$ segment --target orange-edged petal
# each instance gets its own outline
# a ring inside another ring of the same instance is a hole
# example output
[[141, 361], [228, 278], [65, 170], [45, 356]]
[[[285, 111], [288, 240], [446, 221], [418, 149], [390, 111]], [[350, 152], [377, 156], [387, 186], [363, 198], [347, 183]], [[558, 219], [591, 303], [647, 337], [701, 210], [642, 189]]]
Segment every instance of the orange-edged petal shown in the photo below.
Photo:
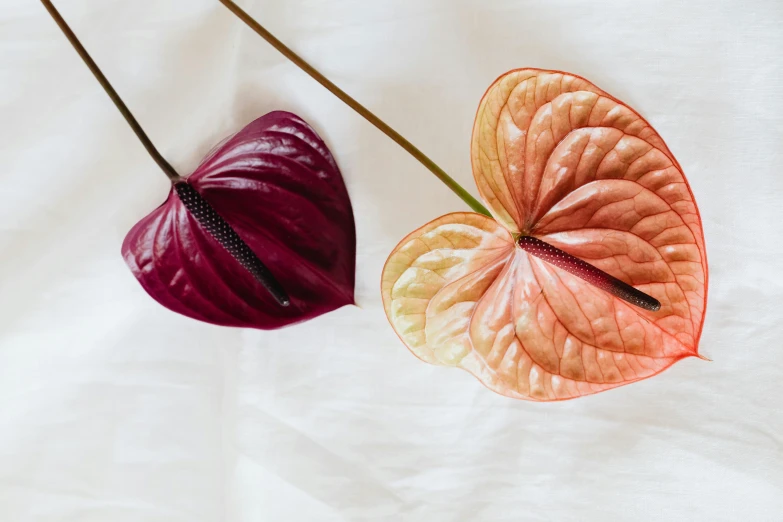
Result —
[[[492, 390], [511, 397], [539, 400], [561, 400], [594, 393], [652, 376], [682, 358], [697, 355], [705, 309], [708, 274], [702, 227], [694, 197], [678, 163], [657, 133], [641, 115], [584, 79], [562, 72], [527, 69], [510, 72], [497, 80], [482, 98], [474, 128], [471, 153], [474, 175], [480, 192], [497, 222], [472, 214], [454, 214], [440, 218], [407, 237], [391, 254], [383, 275], [384, 304], [391, 323], [406, 344], [425, 361], [467, 369]], [[661, 306], [643, 310], [564, 270], [514, 243], [520, 235], [531, 236], [586, 262], [653, 298]]]

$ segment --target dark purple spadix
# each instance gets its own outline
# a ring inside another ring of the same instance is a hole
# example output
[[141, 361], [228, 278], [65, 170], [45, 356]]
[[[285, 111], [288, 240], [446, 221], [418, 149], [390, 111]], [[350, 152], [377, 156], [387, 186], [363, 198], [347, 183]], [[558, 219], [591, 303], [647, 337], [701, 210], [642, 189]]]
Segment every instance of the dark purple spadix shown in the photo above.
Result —
[[518, 246], [530, 254], [570, 273], [599, 288], [627, 302], [644, 309], [657, 312], [661, 307], [660, 302], [656, 299], [582, 260], [537, 238], [530, 236], [522, 236], [517, 240]]
[[174, 186], [177, 194], [184, 205], [203, 228], [239, 263], [270, 293], [281, 306], [288, 306], [290, 302], [289, 298], [279, 283], [259, 258], [247, 245], [236, 232], [194, 188], [185, 181], [179, 181]]

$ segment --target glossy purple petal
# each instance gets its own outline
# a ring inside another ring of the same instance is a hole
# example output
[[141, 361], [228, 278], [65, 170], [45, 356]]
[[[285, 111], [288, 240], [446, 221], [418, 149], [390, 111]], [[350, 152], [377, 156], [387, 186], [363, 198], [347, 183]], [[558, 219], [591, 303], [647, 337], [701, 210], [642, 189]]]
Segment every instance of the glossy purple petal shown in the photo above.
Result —
[[138, 223], [126, 236], [122, 249], [123, 257], [145, 290], [158, 302], [172, 310], [192, 318], [219, 325], [273, 329], [306, 320], [354, 302], [355, 251], [356, 247], [354, 219], [348, 194], [338, 167], [325, 144], [308, 124], [290, 112], [273, 112], [256, 120], [214, 149], [186, 180], [235, 231], [271, 273], [290, 298], [290, 306], [281, 306], [263, 285], [205, 230], [185, 207], [176, 191], [172, 189], [166, 202]]

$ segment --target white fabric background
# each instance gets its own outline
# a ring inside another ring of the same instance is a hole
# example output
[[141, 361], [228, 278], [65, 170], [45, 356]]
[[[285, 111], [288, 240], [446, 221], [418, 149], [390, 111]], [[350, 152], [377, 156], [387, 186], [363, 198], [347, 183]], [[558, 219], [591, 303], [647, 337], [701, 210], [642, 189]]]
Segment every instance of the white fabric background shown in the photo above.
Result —
[[286, 108], [306, 118], [330, 144], [351, 192], [358, 229], [357, 307], [346, 308], [299, 326], [274, 332], [218, 328], [177, 316], [149, 299], [118, 254], [123, 237], [133, 224], [165, 199], [168, 183], [37, 1], [3, 0], [0, 15], [0, 520], [5, 521], [595, 521], [783, 521], [783, 410], [780, 402], [783, 371], [783, 202], [783, 5], [780, 1], [460, 0], [245, 0], [242, 5], [330, 77], [408, 137], [475, 194], [469, 163], [469, 140], [475, 109], [485, 89], [501, 72], [526, 65], [577, 72], [636, 108], [656, 127], [685, 168], [704, 219], [711, 278], [702, 352], [716, 361], [684, 360], [657, 378], [584, 399], [554, 404], [521, 403], [492, 394], [467, 373], [422, 364], [404, 348], [386, 322], [379, 295], [379, 277], [386, 256], [399, 239], [428, 220], [466, 207], [413, 159], [270, 48], [214, 0], [61, 0], [56, 4], [168, 159], [184, 173], [217, 141], [266, 111]]

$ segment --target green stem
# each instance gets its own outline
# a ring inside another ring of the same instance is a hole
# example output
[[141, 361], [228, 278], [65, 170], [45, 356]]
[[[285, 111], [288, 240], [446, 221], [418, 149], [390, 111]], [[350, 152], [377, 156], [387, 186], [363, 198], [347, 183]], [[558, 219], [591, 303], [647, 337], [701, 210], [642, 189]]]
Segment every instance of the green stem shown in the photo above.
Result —
[[373, 113], [342, 90], [274, 36], [231, 0], [221, 0], [219, 1], [231, 11], [247, 25], [276, 49], [319, 83], [403, 148], [421, 163], [466, 203], [470, 208], [479, 213], [489, 216], [489, 211], [450, 176], [421, 151]]
[[91, 57], [54, 6], [49, 0], [40, 0], [71, 44], [116, 106], [152, 158], [159, 166], [171, 181], [175, 183], [182, 179], [171, 165], [166, 161], [148, 137], [138, 122]]

